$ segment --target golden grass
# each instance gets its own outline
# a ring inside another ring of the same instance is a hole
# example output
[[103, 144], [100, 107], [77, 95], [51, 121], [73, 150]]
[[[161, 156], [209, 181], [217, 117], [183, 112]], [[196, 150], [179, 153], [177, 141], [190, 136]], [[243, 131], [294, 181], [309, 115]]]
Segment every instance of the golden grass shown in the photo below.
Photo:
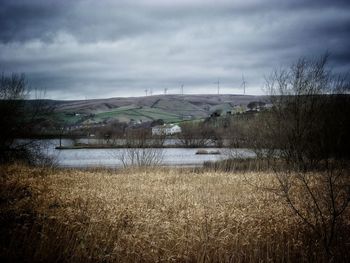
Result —
[[[20, 255], [32, 261], [95, 262], [286, 262], [307, 261], [312, 253], [306, 246], [302, 236], [303, 227], [299, 220], [277, 196], [270, 192], [262, 190], [259, 186], [270, 186], [274, 184], [273, 177], [270, 173], [253, 173], [237, 174], [218, 172], [196, 172], [189, 170], [155, 168], [151, 169], [131, 169], [114, 171], [100, 170], [58, 170], [39, 176], [41, 170], [20, 166], [12, 166], [4, 168], [9, 177], [2, 182], [2, 186], [16, 185], [17, 189], [30, 189], [31, 194], [12, 202], [8, 207], [18, 214], [32, 214], [32, 222], [26, 225], [21, 223], [9, 237], [6, 247], [1, 252], [3, 257], [21, 260]], [[311, 255], [314, 259], [318, 256]]]

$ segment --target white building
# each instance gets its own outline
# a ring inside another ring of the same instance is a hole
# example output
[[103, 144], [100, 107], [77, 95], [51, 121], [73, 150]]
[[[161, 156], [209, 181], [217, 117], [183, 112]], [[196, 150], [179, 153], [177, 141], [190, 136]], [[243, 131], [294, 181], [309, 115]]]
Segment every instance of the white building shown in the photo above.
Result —
[[182, 132], [181, 131], [181, 127], [177, 125], [173, 124], [166, 124], [164, 125], [160, 125], [152, 127], [152, 135], [171, 135]]

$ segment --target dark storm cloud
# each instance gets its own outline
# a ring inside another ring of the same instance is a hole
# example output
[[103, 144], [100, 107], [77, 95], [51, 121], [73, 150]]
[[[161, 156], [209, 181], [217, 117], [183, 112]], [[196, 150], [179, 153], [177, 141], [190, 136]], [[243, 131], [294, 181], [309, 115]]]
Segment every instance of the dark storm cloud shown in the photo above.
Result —
[[57, 1], [21, 1], [15, 0], [13, 1], [2, 1], [0, 9], [0, 21], [1, 27], [0, 36], [0, 40], [5, 43], [13, 41], [24, 41], [35, 38], [45, 39], [46, 40], [53, 36], [62, 23], [65, 5], [63, 5]]
[[247, 0], [243, 1], [221, 0], [214, 1], [204, 0], [138, 0], [104, 1], [82, 0], [78, 1], [30, 0], [26, 1], [14, 0], [3, 0], [0, 9], [0, 70], [7, 72], [18, 71], [26, 73], [33, 86], [47, 89], [48, 95], [54, 98], [73, 98], [142, 95], [147, 88], [159, 93], [166, 87], [171, 92], [177, 92], [181, 83], [185, 83], [188, 92], [213, 92], [216, 80], [220, 78], [223, 92], [238, 93], [243, 73], [247, 80], [250, 93], [261, 93], [264, 75], [268, 74], [273, 68], [288, 65], [301, 56], [317, 56], [328, 50], [331, 54], [331, 65], [338, 72], [345, 72], [350, 70], [350, 1], [333, 1], [323, 0], [307, 1]]
[[0, 35], [0, 41], [6, 42], [13, 41], [22, 41], [39, 38], [44, 41], [49, 40], [60, 31], [64, 31], [73, 35], [79, 40], [86, 41], [115, 40], [122, 37], [145, 33], [179, 28], [190, 23], [204, 23], [219, 19], [234, 19], [245, 18], [249, 19], [257, 15], [274, 19], [274, 13], [278, 16], [282, 16], [286, 13], [304, 11], [312, 14], [324, 9], [344, 10], [350, 6], [350, 1], [332, 1], [326, 0], [304, 1], [300, 0], [288, 1], [243, 1], [243, 4], [237, 3], [232, 4], [228, 1], [182, 1], [178, 4], [171, 4], [167, 5], [162, 1], [75, 1], [31, 0], [26, 1], [20, 0], [8, 0], [3, 2], [0, 13], [1, 30]]

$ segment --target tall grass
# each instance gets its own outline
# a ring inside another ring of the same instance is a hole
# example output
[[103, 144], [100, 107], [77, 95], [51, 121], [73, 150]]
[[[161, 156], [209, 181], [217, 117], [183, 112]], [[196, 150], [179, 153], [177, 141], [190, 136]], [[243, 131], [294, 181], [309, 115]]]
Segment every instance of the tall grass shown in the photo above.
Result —
[[[308, 235], [300, 221], [285, 205], [282, 199], [266, 189], [275, 185], [274, 178], [270, 173], [248, 172], [244, 174], [207, 171], [182, 170], [165, 168], [110, 170], [61, 170], [49, 171], [45, 174], [37, 169], [14, 165], [2, 168], [1, 187], [1, 244], [0, 257], [8, 261], [53, 262], [223, 262], [290, 262], [325, 261], [325, 257], [320, 251], [318, 242]], [[350, 255], [344, 244], [345, 249], [344, 260]]]
[[[227, 159], [216, 161], [208, 161], [204, 162], [203, 167], [209, 171], [220, 172], [245, 172], [249, 171], [260, 172], [273, 172], [273, 169], [283, 169], [282, 163], [275, 164], [278, 162], [274, 160], [262, 158], [230, 158], [232, 159]], [[272, 166], [272, 162], [274, 162], [274, 166]]]

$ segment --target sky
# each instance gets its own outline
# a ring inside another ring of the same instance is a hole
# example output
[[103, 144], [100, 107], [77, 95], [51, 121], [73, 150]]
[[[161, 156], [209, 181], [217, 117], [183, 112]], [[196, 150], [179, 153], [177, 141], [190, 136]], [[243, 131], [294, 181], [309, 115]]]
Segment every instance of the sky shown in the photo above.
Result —
[[241, 1], [231, 0], [76, 0], [0, 0], [0, 71], [6, 74], [14, 72], [25, 73], [31, 88], [45, 91], [45, 97], [51, 99], [85, 99], [132, 96], [143, 96], [147, 94], [178, 94], [184, 84], [184, 93], [193, 94], [217, 94], [217, 82], [220, 81], [220, 94], [243, 94], [242, 75], [246, 83], [246, 94], [257, 95], [264, 94], [263, 90], [265, 79], [273, 70], [291, 65], [300, 57], [313, 58], [318, 57], [328, 51], [330, 55], [329, 65], [335, 73], [343, 74], [350, 71], [350, 0], [247, 0]]

